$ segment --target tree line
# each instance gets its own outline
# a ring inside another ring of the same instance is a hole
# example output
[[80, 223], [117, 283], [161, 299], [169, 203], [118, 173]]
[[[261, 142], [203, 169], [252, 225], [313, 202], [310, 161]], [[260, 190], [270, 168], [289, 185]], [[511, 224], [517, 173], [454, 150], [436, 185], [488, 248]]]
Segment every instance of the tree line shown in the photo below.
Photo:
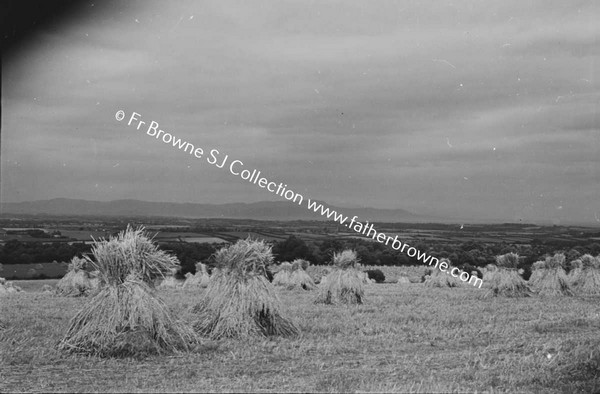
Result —
[[[495, 256], [513, 251], [524, 257], [519, 267], [527, 270], [535, 261], [542, 259], [544, 255], [562, 251], [570, 261], [584, 254], [589, 253], [595, 256], [600, 254], [600, 244], [596, 242], [577, 246], [558, 245], [553, 242], [534, 242], [530, 244], [491, 243], [487, 244], [470, 241], [455, 244], [428, 242], [415, 242], [412, 246], [437, 258], [447, 258], [456, 266], [467, 271], [495, 263]], [[420, 261], [381, 243], [354, 238], [342, 239], [333, 237], [315, 241], [305, 241], [295, 236], [289, 236], [287, 239], [273, 243], [273, 252], [276, 262], [291, 261], [297, 258], [309, 260], [313, 265], [328, 265], [334, 252], [350, 248], [356, 251], [363, 265], [397, 266], [422, 265]], [[68, 262], [75, 256], [90, 253], [91, 245], [82, 243], [55, 243], [23, 242], [16, 240], [10, 240], [0, 247], [0, 264], [34, 264], [54, 261], [61, 262]], [[221, 245], [214, 244], [178, 242], [160, 243], [161, 248], [176, 255], [182, 266], [180, 274], [195, 272], [195, 263], [201, 261], [212, 267], [214, 263], [211, 257]]]

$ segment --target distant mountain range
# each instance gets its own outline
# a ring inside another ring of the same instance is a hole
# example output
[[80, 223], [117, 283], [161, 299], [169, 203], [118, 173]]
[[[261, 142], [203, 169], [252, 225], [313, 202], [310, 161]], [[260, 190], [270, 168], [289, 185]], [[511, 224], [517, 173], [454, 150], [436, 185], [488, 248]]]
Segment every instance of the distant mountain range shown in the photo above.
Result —
[[[152, 202], [128, 199], [105, 202], [76, 199], [56, 198], [57, 199], [12, 203], [0, 203], [0, 213], [7, 214], [35, 214], [79, 216], [87, 215], [98, 216], [146, 216], [192, 218], [217, 218], [271, 220], [330, 220], [318, 213], [312, 212], [307, 208], [306, 201], [302, 206], [286, 201], [271, 202], [212, 204]], [[417, 215], [401, 209], [353, 208], [341, 208], [319, 201], [324, 206], [351, 218], [356, 215], [360, 221], [381, 222], [428, 222], [439, 221], [444, 219]]]

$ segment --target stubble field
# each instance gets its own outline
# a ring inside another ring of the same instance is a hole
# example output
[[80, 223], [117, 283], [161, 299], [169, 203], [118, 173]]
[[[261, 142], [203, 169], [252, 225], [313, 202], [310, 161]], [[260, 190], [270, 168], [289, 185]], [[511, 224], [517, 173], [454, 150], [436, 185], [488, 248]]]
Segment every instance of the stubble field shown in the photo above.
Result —
[[[69, 320], [89, 299], [55, 297], [41, 293], [42, 281], [17, 283], [28, 292], [0, 298], [0, 319], [6, 327], [0, 330], [0, 392], [29, 391], [131, 391], [136, 392], [211, 391], [426, 392], [597, 392], [600, 388], [600, 299], [575, 297], [539, 298], [481, 298], [486, 290], [473, 288], [428, 288], [421, 284], [371, 284], [366, 286], [366, 303], [358, 306], [330, 306], [312, 304], [316, 292], [277, 290], [290, 316], [300, 325], [302, 335], [293, 339], [270, 339], [205, 341], [191, 353], [135, 359], [106, 359], [65, 354], [55, 348], [68, 326]], [[186, 320], [190, 319], [189, 309], [202, 297], [203, 290], [169, 290], [158, 292], [175, 314]]]

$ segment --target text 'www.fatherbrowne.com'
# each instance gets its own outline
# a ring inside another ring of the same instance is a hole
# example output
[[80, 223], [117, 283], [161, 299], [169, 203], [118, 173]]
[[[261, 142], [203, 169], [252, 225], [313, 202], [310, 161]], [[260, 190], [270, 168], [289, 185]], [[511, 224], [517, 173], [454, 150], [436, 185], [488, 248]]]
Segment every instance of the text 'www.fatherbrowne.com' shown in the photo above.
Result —
[[[311, 200], [294, 191], [282, 182], [275, 182], [261, 176], [261, 171], [254, 169], [248, 170], [242, 161], [230, 158], [227, 154], [223, 155], [218, 149], [205, 150], [160, 128], [158, 123], [153, 120], [149, 122], [142, 120], [141, 114], [132, 111], [126, 126], [131, 126], [151, 137], [198, 159], [204, 160], [208, 163], [220, 169], [227, 168], [230, 173], [261, 188], [278, 195], [293, 203], [306, 207], [309, 211], [314, 212], [345, 226], [355, 232], [407, 254], [410, 258], [415, 258], [422, 263], [426, 264], [474, 286], [481, 288], [483, 281], [478, 277], [456, 267], [450, 267], [447, 261], [442, 261], [399, 240], [397, 234], [393, 237], [377, 231], [368, 221], [364, 223], [358, 220], [357, 215], [351, 218], [325, 206], [320, 202]], [[115, 113], [116, 121], [123, 121], [126, 117], [125, 111], [120, 110]]]

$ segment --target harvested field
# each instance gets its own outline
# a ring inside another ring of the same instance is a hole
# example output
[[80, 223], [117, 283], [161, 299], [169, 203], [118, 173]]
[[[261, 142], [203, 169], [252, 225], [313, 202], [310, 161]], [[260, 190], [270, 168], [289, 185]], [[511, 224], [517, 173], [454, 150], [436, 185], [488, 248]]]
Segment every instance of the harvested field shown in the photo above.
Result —
[[[404, 286], [385, 284], [365, 287], [365, 304], [350, 306], [314, 305], [311, 292], [277, 290], [285, 307], [300, 323], [301, 336], [295, 338], [204, 341], [193, 352], [171, 356], [152, 356], [145, 359], [105, 359], [64, 354], [55, 348], [68, 326], [69, 320], [85, 303], [85, 299], [47, 297], [37, 292], [29, 281], [19, 281], [15, 283], [31, 292], [5, 298], [0, 305], [0, 315], [9, 326], [0, 332], [0, 391], [78, 391], [333, 391], [337, 392], [368, 391], [417, 392], [446, 391], [543, 392], [596, 392], [600, 387], [598, 375], [600, 314], [597, 307], [600, 297], [560, 297], [550, 302], [542, 297], [481, 299], [481, 289], [469, 288], [449, 289], [427, 288], [419, 284]], [[175, 314], [187, 322], [191, 318], [189, 310], [204, 290], [198, 292], [163, 292], [162, 296]]]

